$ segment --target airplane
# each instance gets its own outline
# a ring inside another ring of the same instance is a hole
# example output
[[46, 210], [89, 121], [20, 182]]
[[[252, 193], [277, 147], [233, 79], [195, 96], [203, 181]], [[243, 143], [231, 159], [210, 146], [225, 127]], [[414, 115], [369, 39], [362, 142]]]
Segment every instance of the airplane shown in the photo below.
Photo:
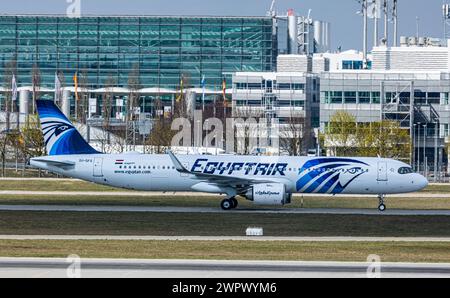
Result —
[[281, 206], [291, 203], [293, 193], [333, 195], [341, 194], [362, 195], [377, 195], [379, 200], [379, 211], [386, 211], [385, 195], [414, 192], [424, 189], [428, 184], [427, 178], [414, 172], [410, 166], [397, 160], [381, 158], [335, 157], [248, 156], [230, 155], [176, 155], [169, 150], [166, 154], [154, 155], [134, 153], [114, 154], [106, 154], [96, 151], [87, 143], [69, 120], [51, 100], [37, 100], [36, 104], [48, 156], [31, 158], [30, 166], [65, 176], [109, 186], [133, 190], [148, 191], [177, 192], [190, 191], [226, 195], [220, 205], [223, 210], [230, 210], [238, 207], [237, 197], [242, 197], [258, 205]]

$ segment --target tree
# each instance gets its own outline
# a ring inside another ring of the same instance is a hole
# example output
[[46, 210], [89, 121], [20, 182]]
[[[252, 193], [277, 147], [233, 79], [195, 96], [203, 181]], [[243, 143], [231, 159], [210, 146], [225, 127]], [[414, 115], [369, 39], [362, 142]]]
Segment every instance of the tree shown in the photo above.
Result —
[[125, 141], [126, 145], [133, 145], [133, 149], [137, 141], [136, 140], [135, 128], [136, 122], [136, 110], [139, 106], [139, 94], [138, 92], [141, 87], [140, 78], [140, 71], [139, 64], [133, 64], [133, 68], [128, 77], [128, 87], [130, 91], [128, 97], [126, 109], [126, 116], [125, 120], [126, 122]]
[[[166, 150], [170, 148], [172, 140], [176, 133], [175, 131], [171, 130], [172, 119], [165, 117], [164, 113], [160, 114], [156, 113], [153, 120], [153, 124], [152, 129], [149, 136], [144, 145], [144, 146], [150, 148], [149, 152], [158, 154], [165, 153]], [[163, 104], [160, 99], [156, 99], [154, 103], [154, 107], [157, 112], [163, 110]]]
[[116, 82], [113, 76], [111, 74], [107, 79], [105, 83], [105, 90], [102, 96], [102, 115], [103, 117], [102, 130], [105, 136], [101, 141], [102, 143], [102, 151], [106, 150], [104, 147], [105, 143], [110, 145], [110, 134], [111, 118], [112, 108], [114, 96], [113, 92], [113, 88]]
[[12, 103], [12, 86], [13, 76], [16, 75], [17, 69], [17, 63], [15, 59], [11, 60], [11, 61], [7, 62], [5, 67], [4, 70], [3, 83], [5, 91], [6, 89], [5, 96], [5, 112], [6, 120], [5, 118], [6, 126], [6, 131], [9, 132], [11, 127], [11, 123]]
[[77, 105], [77, 112], [76, 114], [80, 123], [85, 124], [87, 123], [87, 117], [89, 110], [89, 91], [88, 93], [89, 87], [89, 81], [88, 72], [85, 68], [79, 75], [78, 82], [79, 80], [79, 93], [80, 95], [79, 102]]
[[5, 176], [5, 171], [8, 148], [9, 147], [13, 132], [11, 128], [11, 113], [13, 112], [12, 101], [12, 83], [13, 77], [17, 71], [17, 63], [15, 59], [14, 59], [6, 63], [4, 71], [3, 80], [4, 89], [6, 90], [5, 95], [5, 120], [6, 126], [4, 131], [0, 132], [0, 152], [2, 163], [2, 175]]
[[391, 158], [405, 160], [409, 160], [411, 151], [410, 140], [410, 136], [407, 130], [401, 128], [399, 123], [395, 121], [388, 121], [384, 120], [384, 121], [362, 124], [359, 125], [357, 131], [358, 152], [360, 156]]
[[[41, 80], [41, 74], [39, 66], [36, 62], [33, 66], [31, 75], [32, 77], [32, 84], [33, 88], [32, 97], [32, 113], [35, 114], [36, 112], [36, 100], [38, 99], [40, 90]], [[28, 124], [28, 119], [27, 121], [27, 126]]]
[[260, 125], [262, 120], [266, 120], [262, 111], [249, 106], [235, 108], [234, 112], [233, 127], [227, 127], [227, 130], [233, 130], [233, 135], [235, 138], [236, 142], [234, 142], [234, 151], [240, 154], [248, 155], [253, 153], [252, 151], [258, 147], [258, 143], [260, 135], [261, 129]]
[[280, 146], [282, 150], [286, 152], [291, 156], [300, 156], [302, 152], [304, 146], [305, 126], [305, 119], [293, 113], [291, 114], [283, 128], [280, 128]]
[[356, 118], [351, 114], [345, 111], [338, 111], [331, 117], [329, 125], [326, 132], [325, 131], [326, 147], [333, 150], [332, 155], [339, 156], [348, 156], [355, 155], [356, 133]]

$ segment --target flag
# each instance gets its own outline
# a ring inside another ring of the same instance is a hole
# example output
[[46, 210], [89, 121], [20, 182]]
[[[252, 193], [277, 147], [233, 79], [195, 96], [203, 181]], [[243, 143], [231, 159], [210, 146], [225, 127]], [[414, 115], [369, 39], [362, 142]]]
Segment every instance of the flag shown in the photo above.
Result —
[[61, 83], [58, 76], [58, 74], [56, 71], [55, 76], [55, 102], [60, 102], [61, 87]]
[[224, 106], [227, 106], [226, 89], [227, 89], [226, 80], [227, 79], [223, 78], [222, 87], [222, 92], [224, 104]]
[[181, 77], [180, 86], [180, 94], [177, 98], [177, 102], [180, 102], [181, 101], [183, 97], [183, 93], [184, 83], [183, 77]]
[[204, 108], [205, 100], [205, 96], [206, 80], [205, 75], [203, 75], [202, 78], [201, 82], [202, 90], [202, 100], [203, 110]]
[[78, 74], [76, 71], [75, 74], [73, 78], [74, 83], [75, 87], [75, 98], [77, 102], [79, 100], [78, 91]]
[[12, 82], [12, 101], [16, 101], [17, 99], [17, 92], [18, 94], [17, 88], [17, 84], [15, 75], [13, 73]]

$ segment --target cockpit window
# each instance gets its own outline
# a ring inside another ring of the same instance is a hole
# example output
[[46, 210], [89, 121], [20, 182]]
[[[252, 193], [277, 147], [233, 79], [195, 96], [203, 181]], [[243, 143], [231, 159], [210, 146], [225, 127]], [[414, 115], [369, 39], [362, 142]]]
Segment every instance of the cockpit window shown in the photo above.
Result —
[[402, 175], [409, 174], [413, 173], [413, 171], [411, 167], [401, 167], [400, 169], [399, 167], [398, 173]]

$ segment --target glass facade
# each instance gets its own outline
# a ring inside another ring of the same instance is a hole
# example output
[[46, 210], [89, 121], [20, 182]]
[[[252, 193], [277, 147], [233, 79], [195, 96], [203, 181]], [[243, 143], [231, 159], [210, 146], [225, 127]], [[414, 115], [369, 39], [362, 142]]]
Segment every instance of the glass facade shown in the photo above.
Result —
[[118, 87], [127, 87], [129, 74], [139, 71], [142, 88], [158, 87], [172, 89], [179, 89], [183, 77], [183, 87], [201, 87], [201, 79], [205, 76], [206, 88], [216, 90], [221, 90], [223, 78], [227, 78], [227, 83], [231, 88], [231, 73], [238, 71], [274, 71], [277, 51], [277, 38], [273, 34], [273, 20], [269, 17], [94, 17], [71, 18], [59, 16], [0, 16], [0, 68], [4, 68], [11, 61], [17, 61], [17, 79], [20, 86], [30, 86], [33, 65], [37, 64], [41, 72], [41, 86], [54, 88], [55, 71], [63, 72], [66, 86], [72, 86], [75, 72], [81, 72], [87, 76], [91, 88], [102, 88], [108, 80]]

